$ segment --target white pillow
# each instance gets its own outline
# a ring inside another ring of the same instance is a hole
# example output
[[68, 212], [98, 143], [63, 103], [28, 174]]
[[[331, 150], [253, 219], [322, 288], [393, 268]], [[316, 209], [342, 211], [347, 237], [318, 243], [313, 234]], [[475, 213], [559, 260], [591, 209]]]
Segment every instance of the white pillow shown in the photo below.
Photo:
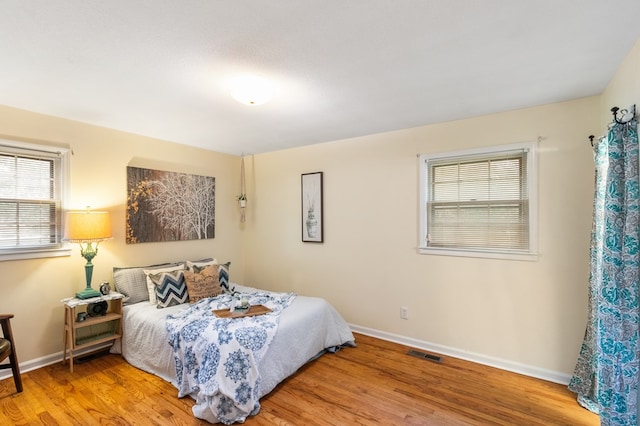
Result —
[[171, 272], [183, 270], [185, 269], [185, 265], [182, 263], [178, 265], [165, 268], [145, 269], [144, 271], [146, 278], [147, 288], [149, 295], [149, 302], [154, 305], [158, 304], [157, 303], [157, 299], [155, 291], [155, 286], [153, 282], [149, 276], [151, 274], [158, 274], [164, 272]]

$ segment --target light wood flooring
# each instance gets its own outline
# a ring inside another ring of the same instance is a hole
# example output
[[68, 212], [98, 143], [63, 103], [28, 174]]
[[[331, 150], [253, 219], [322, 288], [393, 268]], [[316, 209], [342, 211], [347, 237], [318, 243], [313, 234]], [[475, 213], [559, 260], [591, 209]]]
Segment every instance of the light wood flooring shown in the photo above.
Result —
[[[577, 405], [573, 394], [564, 386], [445, 356], [441, 364], [407, 355], [408, 347], [357, 334], [358, 347], [345, 349], [335, 354], [327, 354], [308, 364], [261, 400], [261, 413], [246, 420], [245, 425], [572, 425], [599, 425], [598, 417]], [[0, 381], [0, 425], [195, 425], [208, 424], [194, 418], [191, 412], [193, 401], [189, 398], [177, 399], [177, 389], [161, 379], [132, 367], [118, 355], [105, 355], [84, 363], [76, 364], [74, 373], [60, 363], [23, 374], [24, 392], [17, 395], [11, 378]]]

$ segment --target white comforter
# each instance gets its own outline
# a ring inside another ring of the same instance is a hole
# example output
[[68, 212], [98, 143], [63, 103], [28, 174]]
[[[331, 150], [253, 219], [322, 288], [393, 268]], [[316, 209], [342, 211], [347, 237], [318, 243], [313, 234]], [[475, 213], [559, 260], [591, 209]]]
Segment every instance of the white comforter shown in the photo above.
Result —
[[[323, 299], [311, 297], [297, 296], [289, 306], [282, 311], [278, 331], [265, 355], [258, 366], [261, 382], [259, 397], [266, 395], [279, 383], [323, 350], [352, 342], [354, 338], [347, 324], [334, 308]], [[167, 315], [180, 312], [188, 308], [188, 303], [159, 310], [148, 302], [141, 302], [136, 304], [125, 306], [123, 310], [123, 327], [122, 354], [129, 363], [143, 370], [159, 376], [177, 386], [175, 366], [172, 349], [168, 343], [168, 335], [165, 325]], [[194, 412], [195, 416], [211, 422], [219, 422], [213, 413]], [[236, 290], [242, 292], [257, 291], [254, 289], [236, 285]]]

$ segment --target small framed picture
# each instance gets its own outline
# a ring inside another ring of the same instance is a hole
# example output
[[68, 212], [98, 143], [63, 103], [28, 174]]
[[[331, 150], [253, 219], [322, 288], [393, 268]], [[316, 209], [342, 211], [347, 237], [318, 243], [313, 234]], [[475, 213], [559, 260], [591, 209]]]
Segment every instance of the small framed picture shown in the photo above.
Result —
[[301, 174], [302, 222], [302, 242], [312, 242], [323, 243], [323, 172]]

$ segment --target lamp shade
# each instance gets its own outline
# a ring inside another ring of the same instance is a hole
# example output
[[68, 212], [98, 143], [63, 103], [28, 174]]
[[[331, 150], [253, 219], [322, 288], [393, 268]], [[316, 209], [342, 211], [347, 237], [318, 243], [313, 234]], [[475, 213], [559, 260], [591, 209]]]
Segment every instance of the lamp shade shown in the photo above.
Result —
[[76, 243], [89, 242], [98, 242], [112, 238], [110, 218], [108, 212], [88, 211], [80, 211], [76, 212], [68, 212], [66, 217], [65, 236], [65, 240]]

